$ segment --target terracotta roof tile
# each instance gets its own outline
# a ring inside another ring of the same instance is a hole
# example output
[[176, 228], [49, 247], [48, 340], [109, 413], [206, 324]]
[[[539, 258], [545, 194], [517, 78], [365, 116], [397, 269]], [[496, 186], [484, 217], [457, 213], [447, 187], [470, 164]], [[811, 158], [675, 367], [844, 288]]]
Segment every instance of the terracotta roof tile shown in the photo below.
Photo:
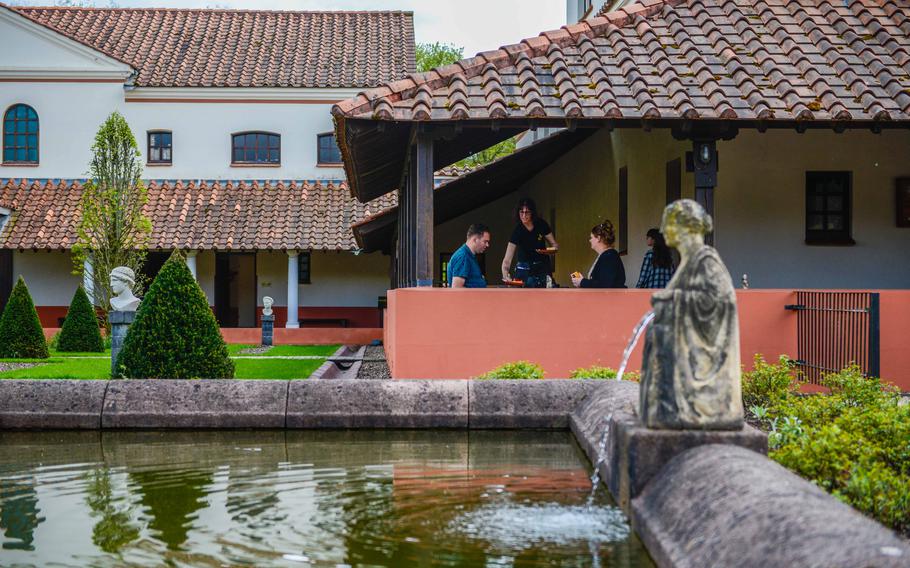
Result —
[[413, 15], [403, 11], [349, 12], [254, 11], [200, 9], [64, 8], [9, 6], [13, 10], [38, 23], [132, 66], [138, 73], [133, 84], [144, 87], [372, 87], [410, 73], [415, 69]]
[[332, 109], [336, 117], [410, 121], [484, 119], [570, 118], [583, 119], [714, 119], [824, 121], [910, 120], [910, 4], [893, 0], [855, 0], [845, 3], [822, 0], [643, 0], [612, 12], [446, 66], [429, 73], [385, 85], [382, 91], [366, 91], [362, 96], [339, 103]]
[[[345, 182], [295, 181], [156, 181], [148, 183], [149, 204], [144, 208], [153, 225], [150, 248], [156, 249], [245, 250], [292, 249], [307, 250], [353, 250], [356, 246], [350, 226], [373, 213], [397, 205], [397, 196], [394, 192], [365, 204], [351, 198]], [[0, 248], [66, 250], [75, 242], [83, 183], [77, 180], [0, 179], [0, 206], [12, 210], [11, 217], [0, 235]]]

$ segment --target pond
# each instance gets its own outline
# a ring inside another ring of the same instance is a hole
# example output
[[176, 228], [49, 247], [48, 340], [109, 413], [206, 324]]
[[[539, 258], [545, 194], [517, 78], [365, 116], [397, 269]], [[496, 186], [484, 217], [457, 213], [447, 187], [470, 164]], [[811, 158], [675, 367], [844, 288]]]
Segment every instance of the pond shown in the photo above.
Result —
[[652, 565], [648, 555], [602, 487], [589, 505], [591, 466], [569, 432], [435, 431], [236, 431], [100, 432], [0, 432], [0, 564], [7, 566], [451, 566], [582, 566], [639, 567]]

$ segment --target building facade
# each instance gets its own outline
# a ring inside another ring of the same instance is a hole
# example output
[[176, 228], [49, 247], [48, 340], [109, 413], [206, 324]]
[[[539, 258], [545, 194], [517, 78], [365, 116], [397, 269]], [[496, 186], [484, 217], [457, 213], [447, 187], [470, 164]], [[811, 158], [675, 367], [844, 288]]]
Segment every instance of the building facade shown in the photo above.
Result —
[[128, 121], [145, 161], [153, 234], [147, 269], [154, 273], [172, 249], [181, 248], [224, 327], [256, 327], [263, 295], [274, 298], [279, 326], [320, 325], [379, 326], [377, 298], [385, 293], [389, 279], [387, 256], [359, 253], [348, 226], [354, 221], [395, 203], [394, 196], [362, 205], [349, 195], [329, 111], [332, 103], [414, 71], [413, 17], [407, 12], [281, 12], [214, 10], [57, 8], [0, 7], [0, 34], [7, 46], [0, 54], [0, 110], [3, 114], [3, 152], [0, 167], [0, 303], [19, 274], [27, 281], [45, 327], [56, 327], [83, 275], [74, 274], [69, 253], [79, 215], [78, 200], [91, 156], [91, 147], [97, 129], [114, 110]]

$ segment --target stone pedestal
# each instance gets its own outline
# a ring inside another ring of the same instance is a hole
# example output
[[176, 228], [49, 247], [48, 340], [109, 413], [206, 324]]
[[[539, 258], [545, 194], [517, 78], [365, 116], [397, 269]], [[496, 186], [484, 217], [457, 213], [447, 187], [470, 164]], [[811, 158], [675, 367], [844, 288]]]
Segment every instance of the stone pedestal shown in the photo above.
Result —
[[631, 500], [640, 494], [651, 479], [655, 477], [672, 458], [692, 448], [712, 444], [721, 444], [739, 446], [763, 454], [767, 454], [767, 435], [747, 424], [741, 430], [667, 430], [646, 428], [637, 417], [625, 415], [613, 419], [611, 428], [614, 444], [612, 455], [614, 463], [608, 483], [612, 494], [624, 511], [629, 512]]
[[261, 315], [262, 327], [261, 345], [268, 346], [273, 345], [274, 315]]
[[119, 378], [119, 374], [117, 371], [117, 360], [127, 334], [129, 327], [134, 322], [136, 311], [111, 311], [107, 314], [111, 325], [111, 337], [112, 341], [111, 356], [111, 374], [112, 378]]

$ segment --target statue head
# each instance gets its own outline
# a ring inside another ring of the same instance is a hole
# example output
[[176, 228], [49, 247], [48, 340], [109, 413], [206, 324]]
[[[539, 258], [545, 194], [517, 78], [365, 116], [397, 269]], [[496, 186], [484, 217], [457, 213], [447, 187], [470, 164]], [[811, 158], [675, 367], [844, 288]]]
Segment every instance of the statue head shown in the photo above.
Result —
[[263, 312], [262, 310], [263, 315], [272, 315], [272, 307], [274, 300], [268, 296], [264, 296], [263, 299]]
[[110, 281], [112, 292], [117, 296], [119, 296], [127, 291], [132, 292], [132, 289], [135, 284], [135, 274], [133, 270], [124, 266], [120, 266], [112, 269], [110, 276]]
[[693, 200], [687, 199], [680, 199], [668, 205], [663, 212], [661, 230], [669, 246], [676, 248], [688, 241], [695, 241], [703, 245], [705, 235], [713, 231], [713, 219], [700, 204]]

